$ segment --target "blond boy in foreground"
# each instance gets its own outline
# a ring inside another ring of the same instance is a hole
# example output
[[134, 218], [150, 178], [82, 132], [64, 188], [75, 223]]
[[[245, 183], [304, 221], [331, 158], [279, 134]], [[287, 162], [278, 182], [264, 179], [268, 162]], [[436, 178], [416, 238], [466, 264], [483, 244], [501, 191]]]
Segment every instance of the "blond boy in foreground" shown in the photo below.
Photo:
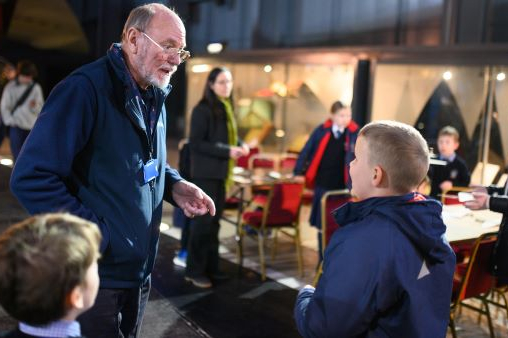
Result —
[[360, 130], [355, 149], [356, 158], [350, 165], [352, 192], [360, 201], [348, 204], [335, 211], [335, 220], [342, 226], [332, 237], [324, 255], [324, 271], [316, 289], [308, 285], [301, 290], [297, 298], [294, 313], [299, 332], [306, 337], [445, 337], [447, 328], [455, 259], [453, 252], [444, 238], [445, 227], [441, 218], [441, 205], [414, 191], [428, 171], [429, 159], [427, 144], [418, 131], [408, 125], [391, 121], [371, 122]]

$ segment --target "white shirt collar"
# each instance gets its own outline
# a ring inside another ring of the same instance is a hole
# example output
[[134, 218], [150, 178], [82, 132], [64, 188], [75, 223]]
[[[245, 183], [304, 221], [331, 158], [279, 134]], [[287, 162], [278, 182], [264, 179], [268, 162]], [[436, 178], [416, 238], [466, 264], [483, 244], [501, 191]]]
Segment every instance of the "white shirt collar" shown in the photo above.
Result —
[[337, 133], [339, 132], [341, 134], [344, 132], [345, 128], [337, 126], [338, 125], [334, 124], [332, 126], [332, 133], [333, 131], [334, 135], [338, 135]]

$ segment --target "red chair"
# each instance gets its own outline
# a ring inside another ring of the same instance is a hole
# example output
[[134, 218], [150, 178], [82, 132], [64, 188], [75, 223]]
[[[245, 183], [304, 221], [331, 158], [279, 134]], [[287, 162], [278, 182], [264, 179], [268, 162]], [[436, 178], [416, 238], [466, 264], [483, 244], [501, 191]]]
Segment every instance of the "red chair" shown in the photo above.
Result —
[[[277, 155], [272, 153], [257, 153], [250, 157], [249, 162], [249, 169], [254, 177], [255, 176], [259, 175], [261, 171], [261, 176], [266, 175], [270, 171], [277, 171]], [[269, 185], [257, 185], [252, 187], [251, 192], [252, 195], [257, 204], [266, 203], [266, 197], [268, 194], [270, 187]]]
[[[329, 242], [332, 235], [339, 227], [334, 218], [333, 211], [343, 205], [353, 200], [352, 196], [347, 188], [340, 190], [334, 190], [326, 192], [321, 199], [321, 225], [322, 247], [322, 252], [323, 258], [326, 247]], [[322, 262], [320, 262], [314, 281], [314, 285], [316, 285], [322, 273]]]
[[252, 156], [259, 153], [260, 151], [261, 150], [257, 147], [252, 147], [254, 148], [250, 148], [249, 154], [244, 156], [239, 157], [236, 164], [237, 166], [242, 168], [247, 169], [249, 168], [249, 161]]
[[277, 168], [277, 159], [275, 154], [263, 153], [259, 153], [252, 155], [249, 159], [248, 163], [248, 167], [250, 170], [259, 169], [267, 169], [276, 170]]
[[496, 307], [496, 311], [497, 310], [501, 309], [505, 311], [508, 317], [508, 300], [506, 296], [506, 294], [508, 291], [508, 284], [501, 283], [497, 278], [496, 281], [495, 285], [491, 290], [490, 296], [487, 300], [488, 303], [493, 305]]
[[[250, 148], [249, 154], [239, 157], [236, 162], [236, 166], [244, 169], [248, 169], [249, 167], [249, 159], [254, 155], [259, 153], [260, 149], [257, 147], [252, 147], [254, 148]], [[241, 200], [238, 196], [234, 196], [237, 194], [233, 194], [233, 195], [226, 198], [225, 207], [225, 209], [237, 209]]]
[[238, 248], [238, 256], [242, 262], [241, 242], [248, 226], [257, 233], [258, 245], [261, 269], [261, 277], [263, 281], [266, 279], [266, 273], [264, 253], [264, 241], [267, 235], [269, 229], [282, 229], [286, 228], [291, 229], [294, 233], [284, 233], [294, 238], [296, 244], [299, 274], [303, 273], [303, 264], [301, 248], [299, 226], [298, 222], [303, 189], [303, 183], [285, 182], [278, 182], [271, 185], [266, 203], [262, 210], [251, 211], [247, 211], [242, 214], [242, 220], [239, 231], [240, 241]]
[[282, 173], [292, 173], [294, 168], [295, 168], [298, 157], [296, 154], [289, 153], [285, 153], [281, 155], [280, 155], [278, 163], [278, 170]]
[[[459, 305], [486, 315], [488, 322], [490, 337], [494, 337], [494, 332], [487, 299], [491, 289], [495, 284], [495, 278], [491, 275], [489, 270], [491, 257], [497, 238], [497, 233], [489, 233], [483, 235], [475, 242], [469, 262], [466, 264], [458, 264], [453, 283], [452, 299], [451, 300], [449, 325], [451, 330], [452, 336], [456, 338], [455, 318]], [[469, 303], [462, 302], [470, 298], [474, 298], [481, 301], [483, 307], [479, 308]]]

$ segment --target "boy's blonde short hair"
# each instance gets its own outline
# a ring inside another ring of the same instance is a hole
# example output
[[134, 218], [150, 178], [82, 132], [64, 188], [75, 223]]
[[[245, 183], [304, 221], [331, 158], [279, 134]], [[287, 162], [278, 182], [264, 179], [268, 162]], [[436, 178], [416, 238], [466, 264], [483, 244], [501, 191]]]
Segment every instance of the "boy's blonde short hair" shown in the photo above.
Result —
[[455, 128], [451, 126], [445, 126], [440, 130], [438, 134], [438, 138], [442, 136], [451, 136], [456, 141], [454, 142], [459, 142], [460, 137], [459, 133], [456, 128]]
[[87, 271], [94, 261], [99, 258], [99, 247], [101, 239], [101, 234], [96, 224], [68, 214], [48, 214], [31, 217], [22, 222], [13, 225], [0, 235], [0, 303], [9, 314], [16, 319], [31, 325], [44, 325], [63, 318], [70, 309], [68, 302], [68, 297], [73, 289], [79, 285], [84, 285]]
[[369, 160], [372, 165], [380, 165], [385, 172], [388, 178], [389, 187], [397, 193], [408, 193], [416, 188], [427, 174], [429, 167], [429, 154], [427, 142], [417, 130], [409, 125], [403, 123], [392, 121], [376, 121], [368, 124], [361, 129], [359, 133], [359, 137], [364, 137], [367, 142], [368, 147]]

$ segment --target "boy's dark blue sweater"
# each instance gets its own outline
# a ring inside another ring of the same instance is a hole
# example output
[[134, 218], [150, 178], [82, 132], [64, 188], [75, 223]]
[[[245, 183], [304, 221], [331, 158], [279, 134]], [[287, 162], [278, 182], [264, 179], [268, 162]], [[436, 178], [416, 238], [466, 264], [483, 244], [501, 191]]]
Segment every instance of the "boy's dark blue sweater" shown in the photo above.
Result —
[[[15, 166], [11, 180], [11, 189], [26, 209], [32, 214], [61, 211], [68, 212], [97, 223], [103, 235], [101, 246], [102, 258], [99, 265], [101, 288], [124, 288], [137, 287], [151, 274], [157, 249], [163, 197], [169, 201], [172, 184], [182, 179], [177, 172], [166, 165], [166, 112], [163, 104], [169, 90], [153, 89], [159, 113], [153, 137], [149, 137], [142, 111], [142, 103], [139, 93], [127, 71], [125, 65], [112, 48], [106, 56], [75, 71], [54, 88], [24, 146]], [[152, 183], [144, 183], [143, 166], [151, 157], [157, 159], [159, 175]]]
[[349, 203], [336, 211], [336, 221], [343, 226], [333, 235], [324, 257], [323, 275], [316, 289], [303, 289], [299, 294], [295, 308], [295, 317], [299, 331], [305, 337], [445, 337], [447, 328], [455, 260], [455, 255], [444, 238], [445, 226], [441, 220], [441, 204], [433, 200], [423, 200], [421, 195], [412, 193], [404, 196], [373, 198], [355, 203]]

